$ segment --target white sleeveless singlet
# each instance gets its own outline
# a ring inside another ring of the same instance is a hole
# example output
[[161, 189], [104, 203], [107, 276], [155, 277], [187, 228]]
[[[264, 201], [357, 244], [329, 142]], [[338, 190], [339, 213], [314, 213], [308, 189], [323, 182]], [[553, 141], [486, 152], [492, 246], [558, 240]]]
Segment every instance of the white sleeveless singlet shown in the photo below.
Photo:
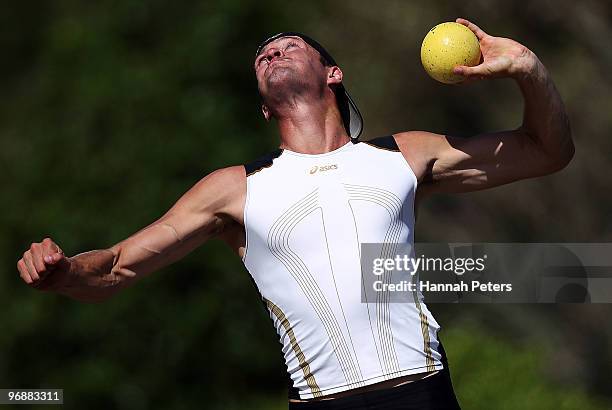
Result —
[[243, 261], [252, 277], [279, 335], [288, 372], [292, 382], [289, 397], [307, 399], [361, 387], [406, 375], [442, 369], [443, 365], [437, 334], [440, 328], [419, 295], [417, 303], [363, 303], [359, 243], [414, 243], [414, 200], [418, 180], [390, 135], [366, 142], [351, 142], [331, 152], [311, 155], [280, 149], [245, 166], [247, 173], [247, 196], [244, 213], [246, 249]]

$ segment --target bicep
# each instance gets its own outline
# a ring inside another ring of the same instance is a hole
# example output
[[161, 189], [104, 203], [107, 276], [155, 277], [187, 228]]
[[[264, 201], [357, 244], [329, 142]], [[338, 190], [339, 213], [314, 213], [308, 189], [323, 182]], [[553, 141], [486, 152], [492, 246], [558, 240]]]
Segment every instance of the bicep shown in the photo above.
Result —
[[115, 273], [130, 282], [177, 261], [211, 238], [222, 232], [224, 227], [232, 223], [231, 215], [236, 204], [240, 199], [242, 187], [241, 170], [236, 167], [231, 167], [211, 173], [200, 181], [180, 198], [167, 213], [157, 220], [111, 248], [116, 258], [113, 269]]
[[499, 132], [482, 134], [466, 138], [422, 132], [415, 132], [405, 139], [412, 140], [405, 149], [414, 148], [417, 152], [411, 155], [421, 158], [423, 177], [423, 190], [429, 192], [467, 192], [489, 188], [509, 183], [518, 180], [546, 174], [552, 172], [551, 165], [535, 141], [519, 129]]

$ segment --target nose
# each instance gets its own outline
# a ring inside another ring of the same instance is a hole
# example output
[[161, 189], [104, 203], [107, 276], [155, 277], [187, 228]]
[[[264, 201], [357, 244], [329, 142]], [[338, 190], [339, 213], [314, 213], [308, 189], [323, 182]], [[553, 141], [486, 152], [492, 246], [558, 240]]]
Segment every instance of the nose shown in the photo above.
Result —
[[281, 57], [282, 56], [282, 52], [280, 49], [273, 47], [271, 47], [266, 51], [265, 56], [268, 61], [269, 62], [270, 62], [275, 58]]

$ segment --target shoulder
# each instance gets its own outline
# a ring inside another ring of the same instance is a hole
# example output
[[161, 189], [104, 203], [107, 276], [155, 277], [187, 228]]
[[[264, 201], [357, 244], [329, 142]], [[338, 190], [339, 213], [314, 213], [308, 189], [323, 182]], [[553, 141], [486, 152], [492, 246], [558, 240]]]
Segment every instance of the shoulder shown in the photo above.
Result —
[[364, 143], [378, 148], [405, 153], [408, 151], [424, 153], [430, 146], [435, 145], [437, 141], [444, 139], [445, 136], [425, 131], [414, 130], [396, 133], [391, 135], [379, 137], [368, 141], [363, 141]]
[[246, 189], [246, 179], [243, 166], [231, 166], [213, 171], [202, 178], [186, 191], [163, 217], [166, 220], [170, 219], [176, 221], [189, 229], [195, 226], [200, 227], [211, 224], [224, 227], [229, 225], [232, 219], [238, 222], [242, 221], [241, 208]]
[[218, 187], [227, 190], [234, 186], [239, 185], [244, 182], [245, 178], [246, 178], [245, 169], [242, 165], [232, 166], [218, 169], [210, 173], [200, 180], [196, 186], [205, 186], [209, 188]]
[[246, 177], [244, 167], [239, 165], [218, 169], [210, 173], [201, 179], [188, 191], [184, 194], [179, 203], [188, 208], [207, 209], [216, 211], [226, 208], [242, 197], [246, 189]]
[[441, 147], [444, 142], [445, 136], [425, 131], [416, 130], [414, 131], [406, 131], [393, 134], [393, 137], [400, 151], [410, 166], [417, 177], [419, 183], [423, 182], [427, 176], [432, 165], [439, 155]]
[[445, 136], [437, 134], [431, 132], [417, 130], [401, 132], [393, 134], [395, 140], [402, 151], [404, 147], [408, 148], [417, 149], [421, 149], [426, 146], [444, 138]]

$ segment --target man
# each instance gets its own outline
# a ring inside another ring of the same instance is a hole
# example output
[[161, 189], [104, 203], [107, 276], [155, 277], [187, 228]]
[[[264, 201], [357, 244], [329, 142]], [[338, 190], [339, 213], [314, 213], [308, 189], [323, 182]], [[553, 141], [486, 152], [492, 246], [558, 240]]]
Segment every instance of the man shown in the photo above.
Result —
[[472, 80], [505, 77], [515, 79], [525, 99], [523, 126], [513, 130], [462, 138], [417, 131], [402, 132], [365, 143], [357, 140], [362, 127], [361, 115], [342, 84], [343, 73], [328, 52], [314, 40], [298, 33], [282, 33], [265, 41], [258, 50], [254, 65], [265, 120], [275, 119], [279, 127], [280, 149], [247, 165], [224, 168], [207, 175], [177, 201], [163, 217], [109, 249], [91, 251], [68, 258], [50, 238], [32, 244], [17, 265], [21, 278], [33, 288], [57, 292], [84, 301], [102, 301], [152, 272], [178, 260], [210, 238], [220, 237], [239, 254], [252, 276], [280, 336], [290, 379], [290, 408], [458, 409], [442, 347], [437, 336], [439, 326], [423, 302], [391, 304], [381, 301], [361, 303], [360, 243], [412, 243], [414, 239], [414, 204], [418, 186], [419, 197], [436, 192], [468, 192], [558, 171], [567, 165], [575, 152], [563, 103], [544, 66], [530, 50], [513, 40], [490, 36], [468, 20], [457, 19], [473, 31], [479, 40], [484, 62], [474, 67], [456, 67], [454, 72]]

